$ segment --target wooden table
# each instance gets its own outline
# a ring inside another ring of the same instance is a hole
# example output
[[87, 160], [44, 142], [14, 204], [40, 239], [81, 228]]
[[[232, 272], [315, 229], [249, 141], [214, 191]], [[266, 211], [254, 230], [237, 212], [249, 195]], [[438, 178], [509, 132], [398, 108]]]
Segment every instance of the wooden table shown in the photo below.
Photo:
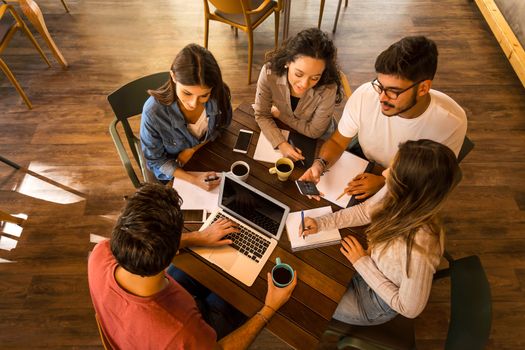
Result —
[[[339, 251], [339, 245], [332, 246], [292, 253], [286, 232], [284, 233], [270, 258], [252, 287], [247, 287], [223, 272], [218, 268], [192, 253], [186, 252], [178, 255], [175, 260], [175, 265], [215, 292], [246, 315], [251, 316], [263, 305], [267, 289], [266, 273], [275, 265], [275, 258], [280, 257], [282, 261], [291, 265], [298, 272], [298, 283], [291, 298], [272, 319], [267, 328], [291, 346], [300, 349], [312, 349], [316, 347], [328, 323], [354, 272], [350, 264]], [[198, 151], [186, 166], [186, 170], [201, 170], [228, 171], [232, 162], [238, 160], [246, 161], [250, 165], [251, 171], [247, 182], [253, 186], [289, 205], [292, 211], [330, 205], [331, 203], [324, 200], [317, 202], [299, 194], [293, 181], [302, 175], [304, 169], [295, 169], [288, 181], [284, 182], [278, 181], [276, 176], [268, 173], [269, 164], [256, 161], [252, 158], [259, 135], [259, 129], [254, 119], [252, 107], [248, 104], [243, 104], [234, 111], [233, 122], [227, 131], [216, 141], [207, 145]], [[232, 151], [238, 133], [241, 128], [254, 130], [254, 135], [247, 155], [236, 153]], [[341, 230], [342, 235], [348, 234], [350, 230]], [[333, 206], [334, 212], [339, 207]]]

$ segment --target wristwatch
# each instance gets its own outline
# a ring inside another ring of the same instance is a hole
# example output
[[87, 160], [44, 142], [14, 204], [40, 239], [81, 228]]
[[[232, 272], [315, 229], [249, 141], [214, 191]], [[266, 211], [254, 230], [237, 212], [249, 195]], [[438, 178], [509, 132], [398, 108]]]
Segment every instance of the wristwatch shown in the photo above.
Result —
[[322, 171], [321, 176], [325, 174], [327, 170], [328, 165], [328, 161], [320, 157], [315, 159], [314, 158], [314, 162], [316, 161], [320, 163], [322, 167]]

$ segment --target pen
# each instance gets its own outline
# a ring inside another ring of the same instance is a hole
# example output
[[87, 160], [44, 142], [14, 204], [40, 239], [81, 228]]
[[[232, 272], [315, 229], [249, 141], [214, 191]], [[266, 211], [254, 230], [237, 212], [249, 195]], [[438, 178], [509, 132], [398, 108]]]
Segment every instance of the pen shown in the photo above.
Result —
[[[294, 149], [294, 150], [298, 150], [297, 149], [295, 145], [292, 140], [293, 139], [289, 139], [288, 141], [290, 144]], [[299, 160], [304, 167], [305, 165], [305, 164], [303, 160]]]
[[219, 177], [213, 177], [211, 178], [207, 178], [204, 180], [205, 182], [214, 181], [219, 179]]
[[304, 212], [305, 211], [301, 210], [301, 218], [302, 230], [301, 234], [302, 232], [302, 238], [305, 239], [304, 233], [305, 227], [304, 216]]

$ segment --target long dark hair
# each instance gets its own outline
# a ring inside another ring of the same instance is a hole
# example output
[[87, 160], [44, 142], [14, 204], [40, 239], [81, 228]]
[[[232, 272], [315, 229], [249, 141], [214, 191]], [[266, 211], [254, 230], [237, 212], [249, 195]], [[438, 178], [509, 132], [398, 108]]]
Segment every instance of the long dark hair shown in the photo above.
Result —
[[410, 258], [416, 232], [423, 227], [427, 228], [441, 242], [444, 238], [443, 229], [437, 220], [437, 215], [449, 194], [462, 177], [455, 154], [447, 147], [435, 141], [423, 139], [416, 141], [408, 141], [401, 144], [391, 167], [387, 180], [388, 192], [381, 205], [371, 216], [371, 223], [367, 230], [367, 236], [370, 248], [384, 243], [386, 247], [401, 236], [405, 241], [407, 258], [406, 272], [408, 276]]
[[[175, 75], [177, 81], [184, 85], [197, 86], [205, 86], [212, 89], [210, 99], [214, 99], [217, 102], [220, 113], [217, 120], [219, 128], [225, 126], [226, 120], [226, 115], [231, 106], [231, 99], [230, 90], [226, 83], [224, 83], [219, 65], [210, 51], [200, 45], [194, 44], [189, 44], [180, 51], [175, 58], [171, 66], [171, 70]], [[175, 84], [171, 78], [168, 81], [156, 90], [148, 90], [149, 94], [162, 104], [167, 105], [171, 105], [177, 100], [176, 93]]]
[[301, 56], [305, 56], [317, 59], [322, 59], [325, 63], [325, 68], [319, 81], [314, 88], [320, 87], [324, 85], [335, 84], [337, 85], [336, 103], [340, 103], [343, 99], [344, 94], [339, 75], [339, 70], [337, 62], [337, 49], [326, 33], [316, 28], [309, 28], [300, 32], [295, 36], [287, 40], [278, 48], [266, 54], [266, 62], [269, 62], [272, 70], [279, 76], [286, 74], [287, 70], [286, 66], [291, 62]]

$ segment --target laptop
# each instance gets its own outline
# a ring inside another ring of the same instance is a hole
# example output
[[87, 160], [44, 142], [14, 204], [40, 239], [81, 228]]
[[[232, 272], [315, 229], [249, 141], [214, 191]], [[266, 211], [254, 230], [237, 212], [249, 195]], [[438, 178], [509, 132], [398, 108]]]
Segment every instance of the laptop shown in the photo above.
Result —
[[196, 253], [205, 259], [214, 264], [247, 286], [252, 285], [275, 248], [283, 232], [290, 208], [284, 204], [229, 174], [223, 174], [219, 192], [218, 206], [208, 218], [200, 229], [202, 231], [220, 218], [224, 217], [233, 221], [239, 225], [239, 232], [229, 234], [225, 238], [233, 240], [233, 244], [220, 247], [189, 247]]

